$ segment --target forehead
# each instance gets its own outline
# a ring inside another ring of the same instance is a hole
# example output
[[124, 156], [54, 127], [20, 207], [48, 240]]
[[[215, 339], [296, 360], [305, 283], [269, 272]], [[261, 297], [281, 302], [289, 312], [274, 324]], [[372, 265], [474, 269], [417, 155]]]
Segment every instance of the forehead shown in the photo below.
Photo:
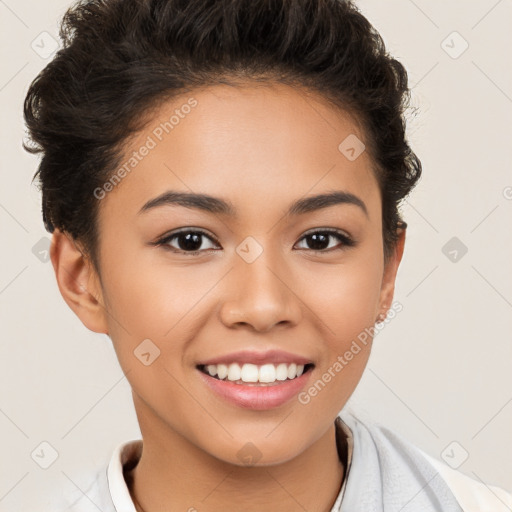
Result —
[[[343, 190], [366, 198], [365, 204], [380, 200], [369, 151], [362, 151], [365, 135], [356, 119], [329, 104], [320, 96], [282, 84], [238, 86], [219, 85], [195, 90], [162, 104], [153, 112], [145, 128], [131, 140], [122, 158], [123, 177], [102, 202], [102, 208], [111, 209], [123, 203], [125, 212], [136, 214], [148, 200], [168, 190], [202, 193], [227, 199], [236, 206], [237, 213], [261, 211], [262, 205], [283, 204], [301, 197], [331, 190]], [[355, 152], [345, 152], [354, 147]]]

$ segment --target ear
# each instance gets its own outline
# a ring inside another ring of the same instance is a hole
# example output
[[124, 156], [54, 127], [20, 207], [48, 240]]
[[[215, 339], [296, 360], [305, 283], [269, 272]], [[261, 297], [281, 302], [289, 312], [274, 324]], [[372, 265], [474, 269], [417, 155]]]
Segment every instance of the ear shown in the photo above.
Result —
[[50, 255], [60, 292], [66, 302], [87, 328], [95, 332], [108, 334], [107, 313], [104, 304], [100, 280], [91, 262], [68, 234], [56, 229], [53, 234]]
[[393, 299], [395, 287], [395, 282], [398, 269], [400, 263], [403, 255], [406, 235], [406, 223], [402, 223], [401, 227], [397, 228], [398, 236], [394, 251], [387, 261], [384, 269], [380, 295], [378, 316], [376, 321], [382, 321], [386, 318], [387, 312], [391, 306]]

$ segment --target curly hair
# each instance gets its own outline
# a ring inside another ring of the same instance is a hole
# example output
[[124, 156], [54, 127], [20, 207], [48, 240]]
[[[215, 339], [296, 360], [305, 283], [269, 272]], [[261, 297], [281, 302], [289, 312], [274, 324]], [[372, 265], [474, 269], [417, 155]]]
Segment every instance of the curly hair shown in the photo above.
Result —
[[67, 10], [60, 24], [61, 48], [52, 60], [31, 83], [24, 102], [24, 116], [31, 144], [23, 143], [25, 150], [34, 153], [43, 152], [36, 174], [42, 194], [42, 211], [45, 228], [52, 233], [57, 226], [81, 244], [99, 271], [97, 222], [99, 205], [93, 191], [107, 181], [119, 163], [129, 137], [144, 128], [148, 114], [165, 101], [196, 88], [223, 83], [236, 84], [241, 81], [280, 82], [314, 91], [358, 120], [364, 128], [365, 140], [382, 198], [382, 229], [385, 261], [391, 253], [398, 238], [397, 228], [406, 226], [399, 212], [400, 202], [415, 185], [421, 174], [422, 164], [407, 142], [405, 132], [405, 112], [409, 104], [408, 75], [402, 64], [388, 54], [381, 36], [350, 0], [80, 0]]

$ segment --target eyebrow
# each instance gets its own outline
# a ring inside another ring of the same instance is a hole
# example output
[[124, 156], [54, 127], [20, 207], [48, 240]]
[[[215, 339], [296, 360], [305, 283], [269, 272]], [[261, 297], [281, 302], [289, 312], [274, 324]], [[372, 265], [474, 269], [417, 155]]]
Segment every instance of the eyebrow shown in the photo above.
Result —
[[[210, 195], [186, 192], [168, 191], [145, 203], [138, 213], [140, 214], [164, 205], [176, 205], [188, 208], [200, 210], [215, 214], [221, 214], [233, 217], [237, 215], [237, 210], [231, 202]], [[290, 206], [286, 214], [288, 216], [299, 215], [337, 205], [342, 204], [354, 205], [358, 207], [369, 217], [365, 203], [358, 196], [346, 191], [333, 191], [331, 192], [307, 197], [299, 199]]]

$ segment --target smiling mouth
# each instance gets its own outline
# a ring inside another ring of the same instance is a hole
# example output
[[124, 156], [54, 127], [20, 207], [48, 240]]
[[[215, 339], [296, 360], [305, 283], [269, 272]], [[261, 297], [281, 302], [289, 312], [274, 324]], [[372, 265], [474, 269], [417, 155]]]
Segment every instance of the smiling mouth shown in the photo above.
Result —
[[252, 386], [269, 386], [278, 385], [288, 381], [291, 381], [310, 371], [314, 368], [314, 364], [298, 365], [294, 363], [289, 364], [287, 363], [256, 365], [248, 363], [244, 364], [232, 363], [233, 364], [199, 365], [196, 367], [203, 373], [217, 380], [243, 385]]

